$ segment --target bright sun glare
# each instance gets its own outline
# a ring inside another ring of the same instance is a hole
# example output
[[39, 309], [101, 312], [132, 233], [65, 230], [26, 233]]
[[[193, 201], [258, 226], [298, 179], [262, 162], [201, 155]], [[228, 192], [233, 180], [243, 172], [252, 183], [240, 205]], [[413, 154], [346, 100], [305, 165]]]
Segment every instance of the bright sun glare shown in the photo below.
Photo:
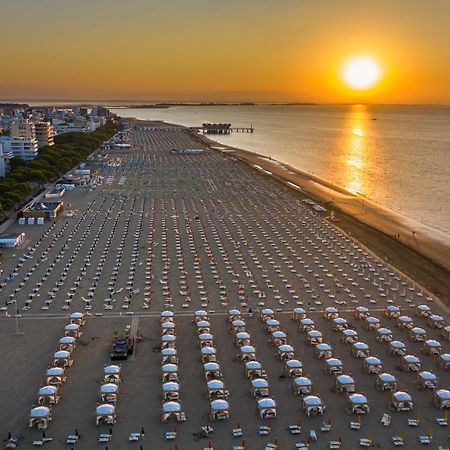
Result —
[[343, 78], [345, 83], [350, 87], [357, 90], [364, 90], [372, 87], [379, 81], [381, 74], [381, 70], [377, 62], [370, 58], [365, 56], [363, 57], [359, 57], [352, 59], [346, 63], [343, 69]]

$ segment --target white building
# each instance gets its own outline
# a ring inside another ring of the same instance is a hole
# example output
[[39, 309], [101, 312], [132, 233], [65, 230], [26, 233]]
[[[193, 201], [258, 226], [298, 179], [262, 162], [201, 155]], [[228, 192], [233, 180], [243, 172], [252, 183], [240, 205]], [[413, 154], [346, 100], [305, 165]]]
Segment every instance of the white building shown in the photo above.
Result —
[[18, 157], [23, 159], [26, 161], [31, 161], [37, 157], [38, 153], [38, 143], [36, 139], [26, 139], [14, 138], [7, 136], [0, 137], [0, 142], [3, 146], [3, 153], [10, 154], [14, 157]]
[[49, 122], [40, 122], [35, 124], [35, 135], [38, 142], [38, 147], [41, 148], [45, 146], [54, 146], [54, 129], [53, 125]]
[[13, 138], [31, 140], [36, 138], [35, 129], [35, 124], [28, 119], [19, 119], [12, 122], [10, 126], [10, 136]]
[[1, 141], [0, 144], [0, 178], [2, 178], [6, 176], [9, 172], [9, 161], [12, 157], [12, 154], [3, 151], [3, 145]]

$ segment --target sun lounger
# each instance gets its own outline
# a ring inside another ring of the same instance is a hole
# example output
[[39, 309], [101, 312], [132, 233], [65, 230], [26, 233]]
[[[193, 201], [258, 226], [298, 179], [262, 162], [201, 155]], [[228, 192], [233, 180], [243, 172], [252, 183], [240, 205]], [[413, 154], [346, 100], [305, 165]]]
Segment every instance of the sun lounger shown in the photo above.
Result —
[[359, 442], [359, 443], [361, 447], [365, 447], [367, 448], [372, 446], [373, 444], [371, 439], [365, 438], [361, 438]]
[[290, 425], [288, 428], [290, 434], [294, 435], [302, 433], [301, 432], [301, 427], [297, 425]]
[[267, 445], [266, 443], [265, 450], [270, 450], [275, 449], [279, 448], [277, 447], [279, 446], [273, 443], [268, 443]]
[[270, 432], [270, 427], [266, 426], [260, 426], [259, 429], [259, 434], [262, 435], [268, 435]]
[[448, 426], [448, 420], [445, 418], [436, 418], [437, 423], [441, 426]]
[[97, 442], [102, 443], [110, 442], [112, 438], [112, 435], [108, 434], [100, 434], [100, 435]]
[[76, 444], [78, 442], [79, 438], [79, 436], [75, 434], [68, 435], [66, 440], [66, 444]]
[[409, 425], [407, 426], [416, 427], [419, 425], [419, 420], [415, 419], [408, 419], [407, 424]]
[[419, 440], [422, 445], [427, 445], [431, 444], [432, 439], [431, 438], [429, 435], [421, 435], [420, 437], [419, 435]]
[[361, 429], [361, 424], [358, 422], [351, 421], [350, 424], [350, 428], [353, 430], [357, 430], [357, 431]]
[[323, 423], [321, 427], [321, 431], [324, 432], [329, 432], [331, 430], [332, 426], [330, 423], [323, 422]]
[[392, 418], [389, 414], [383, 414], [381, 421], [381, 423], [385, 426], [390, 426]]
[[165, 440], [174, 440], [176, 438], [177, 434], [177, 432], [175, 431], [169, 431], [165, 433]]
[[131, 432], [128, 438], [129, 443], [130, 442], [135, 442], [140, 440], [142, 436], [140, 432]]
[[33, 441], [32, 445], [35, 447], [40, 446], [41, 446], [45, 443], [41, 440], [37, 440]]
[[329, 444], [329, 449], [340, 449], [342, 444], [340, 441], [330, 441]]
[[232, 430], [233, 436], [236, 437], [242, 437], [243, 435], [242, 429], [240, 428], [236, 428]]
[[393, 436], [392, 439], [393, 444], [397, 447], [398, 446], [404, 446], [404, 439], [400, 436]]

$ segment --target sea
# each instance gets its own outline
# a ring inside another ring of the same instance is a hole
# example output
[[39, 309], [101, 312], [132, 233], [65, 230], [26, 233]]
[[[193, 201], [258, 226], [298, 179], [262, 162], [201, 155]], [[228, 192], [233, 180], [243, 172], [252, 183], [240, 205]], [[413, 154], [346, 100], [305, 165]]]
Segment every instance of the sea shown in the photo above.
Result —
[[158, 120], [190, 126], [199, 126], [205, 123], [231, 123], [233, 127], [254, 127], [254, 133], [235, 132], [228, 135], [208, 135], [213, 139], [224, 145], [236, 147], [259, 153], [320, 177], [353, 193], [366, 197], [381, 206], [395, 211], [436, 231], [450, 237], [450, 106], [431, 106], [351, 105], [345, 106], [295, 105], [187, 106], [183, 105], [164, 108], [118, 108], [111, 111], [123, 117], [134, 117], [147, 120]]

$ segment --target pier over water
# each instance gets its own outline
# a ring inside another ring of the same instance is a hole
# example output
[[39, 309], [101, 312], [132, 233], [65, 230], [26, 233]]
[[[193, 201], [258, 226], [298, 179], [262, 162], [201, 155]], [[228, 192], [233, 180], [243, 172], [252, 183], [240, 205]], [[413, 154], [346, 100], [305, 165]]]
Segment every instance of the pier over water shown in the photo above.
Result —
[[201, 132], [204, 134], [229, 134], [233, 132], [246, 132], [253, 133], [254, 129], [252, 125], [249, 127], [232, 127], [230, 123], [219, 123], [215, 124], [207, 123], [203, 123], [203, 125], [199, 127], [190, 127], [191, 131]]

